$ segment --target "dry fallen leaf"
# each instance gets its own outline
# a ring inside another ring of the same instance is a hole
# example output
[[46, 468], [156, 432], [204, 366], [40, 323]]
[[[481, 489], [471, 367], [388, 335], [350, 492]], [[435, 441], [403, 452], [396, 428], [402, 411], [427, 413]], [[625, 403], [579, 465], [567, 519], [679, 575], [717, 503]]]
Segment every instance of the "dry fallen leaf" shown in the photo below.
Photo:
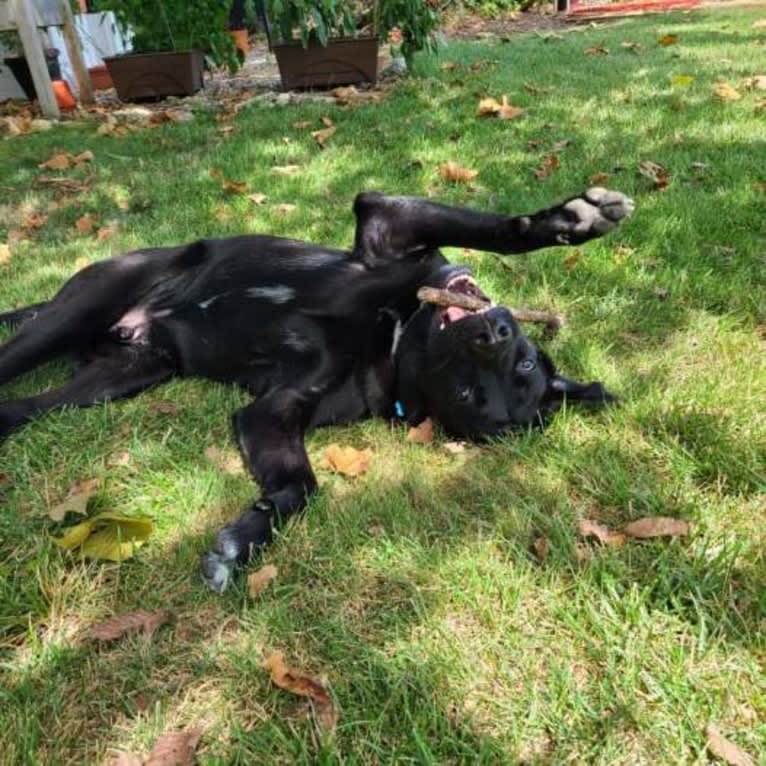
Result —
[[71, 527], [66, 528], [61, 538], [51, 537], [53, 541], [62, 548], [69, 551], [79, 550], [80, 555], [92, 559], [102, 559], [118, 562], [122, 562], [134, 556], [138, 548], [144, 544], [153, 531], [152, 521], [145, 517], [129, 517], [106, 512], [99, 514]]
[[196, 760], [195, 752], [202, 735], [202, 731], [198, 728], [175, 732], [166, 732], [159, 737], [152, 750], [145, 761], [143, 766], [193, 766]]
[[609, 49], [603, 45], [597, 45], [585, 49], [585, 55], [609, 55]]
[[75, 483], [70, 487], [64, 500], [59, 503], [49, 510], [48, 516], [54, 521], [59, 522], [63, 520], [67, 513], [78, 513], [82, 515], [87, 515], [87, 506], [90, 499], [96, 491], [100, 483], [100, 479], [93, 478]]
[[222, 187], [223, 191], [229, 194], [246, 194], [248, 191], [248, 183], [245, 181], [241, 181], [223, 180]]
[[549, 548], [549, 540], [545, 537], [541, 536], [536, 538], [533, 544], [533, 548], [536, 555], [541, 561], [546, 559], [548, 554]]
[[174, 402], [166, 400], [160, 400], [149, 404], [149, 410], [155, 414], [162, 415], [175, 415], [181, 410]]
[[639, 168], [639, 173], [648, 178], [653, 182], [653, 189], [660, 190], [668, 187], [670, 182], [670, 173], [665, 167], [652, 161], [645, 161], [640, 163]]
[[455, 62], [445, 62], [440, 65], [440, 70], [443, 71], [450, 72], [455, 71], [459, 68], [459, 64]]
[[251, 598], [255, 598], [277, 578], [278, 571], [277, 567], [271, 564], [267, 564], [256, 571], [248, 575], [248, 591]]
[[94, 155], [92, 151], [86, 150], [71, 158], [71, 160], [76, 167], [84, 163], [94, 161]]
[[286, 176], [291, 176], [297, 174], [300, 170], [300, 166], [296, 165], [286, 165], [284, 166], [276, 166], [272, 167], [272, 171], [275, 175]]
[[75, 259], [74, 266], [75, 271], [79, 271], [85, 268], [90, 265], [90, 261], [88, 257], [84, 256], [80, 256]]
[[411, 427], [408, 432], [406, 439], [408, 443], [423, 444], [429, 444], [433, 442], [434, 438], [434, 429], [432, 420], [427, 418], [416, 427]]
[[736, 745], [727, 739], [723, 737], [717, 726], [710, 724], [705, 729], [705, 734], [707, 739], [706, 744], [707, 749], [717, 758], [721, 759], [730, 766], [755, 766], [755, 761], [749, 755]]
[[241, 475], [244, 471], [241, 458], [238, 454], [232, 451], [220, 450], [216, 445], [211, 445], [205, 449], [204, 456], [226, 474], [233, 475]]
[[584, 537], [594, 537], [602, 544], [613, 547], [618, 547], [622, 545], [626, 542], [626, 536], [623, 534], [610, 529], [609, 527], [587, 519], [581, 519], [578, 523], [579, 532]]
[[560, 161], [557, 155], [548, 155], [543, 158], [542, 166], [532, 171], [538, 180], [543, 180], [560, 167]]
[[82, 234], [91, 234], [96, 227], [98, 220], [94, 214], [86, 214], [78, 218], [75, 223], [75, 227], [78, 232]]
[[667, 46], [675, 44], [678, 40], [678, 36], [674, 34], [667, 34], [657, 39], [657, 44], [663, 46]]
[[269, 669], [271, 673], [271, 681], [277, 686], [296, 695], [309, 697], [320, 704], [328, 704], [331, 699], [324, 685], [309, 677], [305, 676], [285, 666], [283, 652], [274, 652], [262, 662], [262, 667]]
[[292, 124], [292, 127], [297, 130], [304, 130], [312, 127], [312, 121], [308, 120], [303, 121], [297, 121]]
[[499, 103], [495, 98], [485, 98], [480, 100], [476, 115], [480, 117], [496, 116], [502, 120], [506, 120], [513, 119], [526, 113], [524, 109], [513, 105], [509, 103], [507, 97], [504, 95]]
[[62, 170], [69, 169], [73, 164], [71, 155], [67, 152], [56, 152], [47, 161], [38, 164], [38, 168], [44, 168], [54, 170]]
[[582, 251], [578, 249], [574, 249], [564, 258], [563, 262], [564, 268], [568, 271], [573, 270], [579, 262], [582, 256]]
[[289, 214], [293, 212], [297, 209], [297, 205], [290, 203], [281, 203], [277, 205], [276, 204], [275, 208], [279, 213], [284, 214]]
[[112, 237], [117, 230], [117, 227], [114, 223], [109, 225], [103, 226], [98, 229], [96, 236], [98, 242], [103, 242], [107, 241], [112, 238]]
[[733, 102], [741, 99], [742, 95], [730, 84], [726, 82], [721, 82], [714, 85], [713, 90], [716, 97], [725, 102]]
[[266, 202], [268, 198], [266, 194], [260, 193], [256, 193], [248, 195], [248, 199], [256, 205], [262, 205]]
[[373, 455], [372, 449], [368, 448], [360, 451], [350, 446], [342, 446], [334, 443], [328, 446], [325, 451], [325, 456], [322, 462], [323, 466], [343, 475], [354, 477], [363, 474], [369, 469]]
[[125, 635], [139, 630], [143, 630], [145, 638], [149, 639], [158, 627], [169, 621], [171, 613], [167, 610], [151, 611], [140, 609], [133, 612], [117, 615], [99, 623], [91, 628], [87, 634], [89, 638], [105, 641], [115, 640]]
[[463, 167], [454, 162], [450, 161], [439, 166], [439, 173], [444, 180], [448, 182], [461, 183], [466, 183], [472, 180], [478, 176], [479, 171]]
[[682, 536], [688, 534], [690, 527], [689, 523], [681, 519], [677, 519], [670, 517], [646, 517], [628, 524], [623, 530], [626, 535], [640, 539], [659, 537]]
[[466, 446], [464, 442], [459, 442], [451, 441], [443, 444], [444, 449], [453, 454], [458, 454], [462, 453], [466, 451]]
[[39, 229], [47, 223], [48, 217], [47, 215], [37, 213], [33, 213], [26, 216], [21, 224], [23, 229]]
[[312, 136], [316, 141], [320, 148], [325, 148], [326, 142], [336, 131], [335, 126], [331, 125], [330, 126], [320, 130], [312, 131]]
[[766, 75], [758, 75], [745, 78], [742, 82], [742, 87], [749, 90], [766, 90]]
[[0, 243], [0, 267], [10, 263], [11, 255], [10, 246], [5, 243]]

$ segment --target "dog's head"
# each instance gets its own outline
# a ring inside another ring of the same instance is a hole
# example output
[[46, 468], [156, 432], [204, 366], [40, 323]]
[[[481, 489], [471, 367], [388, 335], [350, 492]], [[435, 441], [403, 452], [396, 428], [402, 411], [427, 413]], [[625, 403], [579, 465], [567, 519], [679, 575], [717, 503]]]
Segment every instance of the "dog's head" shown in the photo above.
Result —
[[[581, 384], [559, 375], [549, 357], [525, 336], [509, 310], [501, 306], [493, 306], [474, 312], [454, 307], [445, 308], [424, 303], [404, 327], [396, 349], [397, 365], [397, 394], [409, 423], [416, 424], [426, 417], [433, 417], [453, 436], [477, 440], [495, 437], [509, 430], [544, 425], [546, 418], [562, 406], [564, 399], [595, 408], [616, 399], [599, 383]], [[468, 269], [448, 265], [441, 270], [431, 286], [485, 298]]]

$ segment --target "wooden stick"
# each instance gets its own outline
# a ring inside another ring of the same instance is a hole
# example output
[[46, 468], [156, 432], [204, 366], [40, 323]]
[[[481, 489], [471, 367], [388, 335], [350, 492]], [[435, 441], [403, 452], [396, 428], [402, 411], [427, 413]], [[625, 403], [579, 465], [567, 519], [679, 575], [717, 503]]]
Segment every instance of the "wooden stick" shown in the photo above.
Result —
[[93, 86], [84, 59], [69, 0], [59, 0], [58, 5], [62, 23], [62, 32], [69, 56], [70, 61], [77, 83], [81, 103], [90, 104], [94, 102]]
[[[430, 287], [421, 287], [418, 291], [417, 296], [420, 301], [446, 307], [453, 306], [471, 311], [478, 311], [488, 307], [489, 301], [473, 296]], [[557, 332], [565, 323], [564, 317], [553, 313], [523, 308], [507, 307], [516, 320], [525, 322], [540, 323], [544, 324], [549, 332]]]

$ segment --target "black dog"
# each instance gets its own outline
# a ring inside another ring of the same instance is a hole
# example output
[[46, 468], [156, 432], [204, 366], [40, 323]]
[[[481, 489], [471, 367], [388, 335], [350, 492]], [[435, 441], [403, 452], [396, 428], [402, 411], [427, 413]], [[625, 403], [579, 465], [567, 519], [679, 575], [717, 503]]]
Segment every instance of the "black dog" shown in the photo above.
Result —
[[550, 359], [523, 335], [509, 310], [498, 306], [476, 312], [417, 303], [416, 291], [425, 285], [483, 296], [467, 269], [448, 265], [437, 248], [456, 245], [510, 255], [554, 245], [579, 244], [606, 233], [633, 211], [631, 200], [619, 193], [597, 188], [534, 215], [513, 217], [485, 214], [414, 199], [364, 193], [355, 198], [356, 234], [352, 252], [328, 249], [296, 241], [256, 235], [196, 242], [178, 247], [139, 250], [89, 266], [70, 279], [52, 300], [0, 316], [0, 322], [21, 324], [17, 334], [0, 347], [0, 385], [57, 356], [75, 360], [74, 375], [65, 386], [35, 396], [0, 403], [0, 438], [45, 411], [67, 405], [82, 407], [130, 396], [174, 376], [196, 376], [240, 384], [255, 395], [255, 400], [234, 415], [234, 428], [245, 462], [264, 493], [253, 506], [219, 532], [215, 546], [203, 559], [204, 576], [212, 589], [223, 591], [236, 564], [246, 561], [254, 548], [270, 542], [273, 526], [301, 509], [317, 486], [304, 446], [304, 433], [317, 425], [345, 423], [376, 414], [390, 419], [400, 407], [411, 425], [433, 416], [450, 434], [471, 439], [489, 438], [511, 428], [541, 424], [566, 398], [595, 407], [613, 399], [600, 383], [580, 384], [558, 375]]

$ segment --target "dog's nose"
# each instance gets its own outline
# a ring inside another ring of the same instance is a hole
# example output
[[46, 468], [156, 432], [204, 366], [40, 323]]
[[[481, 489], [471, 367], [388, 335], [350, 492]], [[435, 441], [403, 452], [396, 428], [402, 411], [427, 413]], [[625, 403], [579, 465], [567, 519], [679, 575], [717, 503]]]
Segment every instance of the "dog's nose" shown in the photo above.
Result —
[[484, 320], [483, 326], [477, 334], [475, 339], [478, 346], [492, 347], [504, 343], [513, 339], [515, 332], [514, 324], [513, 320], [505, 309], [499, 308], [493, 308], [483, 314], [482, 316]]

